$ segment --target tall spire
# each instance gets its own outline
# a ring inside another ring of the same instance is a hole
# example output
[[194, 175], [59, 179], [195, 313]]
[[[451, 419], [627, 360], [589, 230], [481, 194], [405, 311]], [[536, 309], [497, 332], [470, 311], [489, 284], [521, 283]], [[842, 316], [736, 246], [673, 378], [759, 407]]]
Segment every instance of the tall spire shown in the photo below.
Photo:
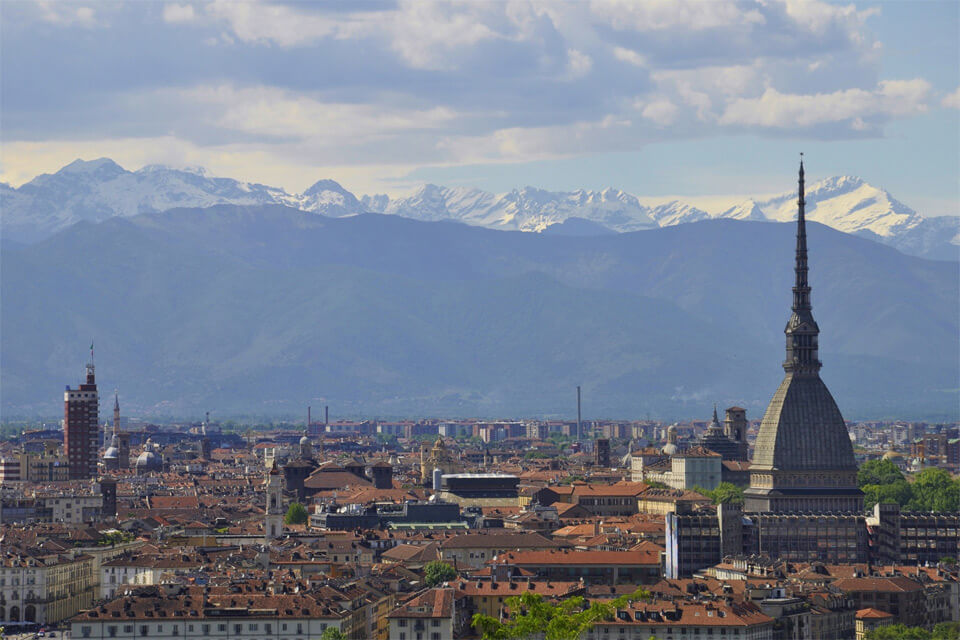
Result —
[[805, 218], [804, 168], [801, 154], [798, 183], [798, 210], [796, 240], [795, 271], [795, 283], [792, 290], [793, 296], [792, 315], [785, 328], [786, 340], [786, 359], [783, 366], [786, 371], [804, 374], [817, 373], [821, 367], [818, 357], [818, 339], [819, 329], [813, 318], [808, 277], [808, 257]]

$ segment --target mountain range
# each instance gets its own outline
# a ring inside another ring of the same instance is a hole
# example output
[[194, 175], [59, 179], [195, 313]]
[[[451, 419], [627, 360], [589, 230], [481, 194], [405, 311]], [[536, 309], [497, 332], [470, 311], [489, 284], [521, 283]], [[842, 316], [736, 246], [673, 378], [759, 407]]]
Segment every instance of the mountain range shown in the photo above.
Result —
[[[473, 188], [424, 185], [408, 197], [394, 198], [383, 195], [357, 197], [333, 180], [320, 180], [298, 195], [265, 185], [209, 176], [202, 170], [180, 170], [154, 165], [130, 172], [106, 158], [91, 161], [76, 160], [53, 174], [44, 174], [17, 188], [0, 183], [3, 210], [0, 223], [5, 240], [17, 242], [34, 242], [81, 221], [98, 222], [114, 217], [161, 211], [176, 207], [206, 207], [218, 204], [253, 205], [278, 204], [331, 217], [344, 217], [370, 212], [390, 214], [425, 221], [449, 220], [492, 229], [542, 232], [572, 220], [556, 232], [571, 235], [631, 232], [719, 218], [759, 221], [787, 221], [795, 217], [795, 193], [745, 201], [725, 210], [708, 212], [678, 200], [644, 206], [637, 196], [618, 190], [555, 192], [529, 187], [496, 194]], [[953, 216], [925, 218], [886, 192], [856, 177], [841, 176], [810, 183], [806, 195], [808, 218], [847, 233], [863, 236], [920, 257], [954, 260], [960, 259], [960, 218]]]
[[[357, 207], [374, 208], [374, 199], [358, 200], [332, 182], [304, 192], [291, 204], [219, 204], [137, 214], [144, 201], [163, 207], [175, 198], [280, 198], [279, 190], [166, 170], [126, 172], [107, 162], [14, 191], [37, 202], [41, 190], [73, 185], [61, 214], [81, 220], [26, 243], [8, 243], [1, 255], [0, 407], [5, 415], [55, 415], [61, 385], [78, 383], [90, 339], [94, 338], [101, 389], [119, 388], [123, 410], [139, 415], [196, 416], [205, 411], [297, 416], [309, 405], [330, 404], [333, 415], [574, 415], [574, 387], [583, 385], [585, 417], [707, 417], [712, 403], [741, 405], [758, 418], [782, 376], [783, 328], [790, 311], [795, 225], [751, 220], [752, 207], [738, 212], [744, 219], [715, 219], [658, 227], [655, 215], [684, 217], [682, 205], [650, 215], [647, 230], [615, 232], [612, 221], [639, 225], [634, 197], [611, 191], [589, 194], [516, 193], [514, 215], [532, 220], [530, 211], [579, 212], [532, 234], [450, 223], [452, 202], [478, 213], [499, 197], [461, 190], [424, 190], [420, 210], [430, 221], [407, 219], [400, 202], [382, 198], [377, 205], [398, 215], [344, 213]], [[812, 222], [808, 227], [814, 312], [820, 326], [823, 375], [847, 418], [906, 417], [956, 421], [960, 372], [960, 284], [956, 263], [913, 258], [881, 244]], [[108, 185], [120, 181], [130, 195], [122, 211], [102, 206]], [[757, 202], [766, 219], [787, 206]], [[168, 192], [149, 194], [149, 187], [163, 175]], [[333, 213], [324, 216], [301, 209], [323, 206]]]

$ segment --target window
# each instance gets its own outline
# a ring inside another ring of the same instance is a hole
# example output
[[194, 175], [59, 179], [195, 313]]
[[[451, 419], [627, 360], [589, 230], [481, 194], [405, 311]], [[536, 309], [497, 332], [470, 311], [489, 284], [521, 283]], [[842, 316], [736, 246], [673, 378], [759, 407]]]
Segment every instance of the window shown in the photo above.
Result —
[[227, 624], [223, 623], [224, 624], [218, 624], [218, 631], [221, 632], [226, 632], [227, 630]]
[[91, 634], [92, 630], [90, 626], [84, 626], [82, 627], [81, 628], [81, 637], [86, 638], [92, 637], [91, 636]]
[[398, 626], [401, 627], [406, 627], [407, 625], [407, 620], [405, 619], [399, 619], [398, 622]]
[[148, 636], [148, 626], [146, 625], [141, 625], [140, 628], [140, 636], [144, 637]]

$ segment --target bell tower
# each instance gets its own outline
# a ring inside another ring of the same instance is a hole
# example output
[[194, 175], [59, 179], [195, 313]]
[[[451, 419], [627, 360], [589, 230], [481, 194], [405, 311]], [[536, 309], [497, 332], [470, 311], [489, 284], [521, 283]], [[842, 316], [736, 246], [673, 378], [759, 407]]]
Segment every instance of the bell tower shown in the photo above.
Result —
[[283, 506], [283, 476], [274, 462], [267, 475], [265, 483], [266, 491], [266, 507], [264, 525], [264, 536], [267, 541], [282, 536], [284, 515]]

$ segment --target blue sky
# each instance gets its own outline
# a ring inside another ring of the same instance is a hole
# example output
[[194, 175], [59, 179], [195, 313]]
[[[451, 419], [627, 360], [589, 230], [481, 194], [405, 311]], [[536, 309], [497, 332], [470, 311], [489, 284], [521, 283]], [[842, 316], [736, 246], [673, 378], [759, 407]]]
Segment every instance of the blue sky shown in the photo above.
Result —
[[76, 159], [109, 156], [131, 170], [147, 164], [205, 167], [213, 173], [300, 190], [322, 178], [334, 178], [356, 193], [403, 192], [422, 182], [471, 185], [499, 192], [527, 184], [553, 189], [618, 187], [643, 196], [759, 195], [792, 189], [797, 151], [806, 151], [810, 177], [855, 173], [927, 215], [960, 214], [960, 2], [857, 2], [696, 0], [548, 2], [521, 0], [447, 4], [428, 2], [103, 2], [3, 2], [0, 24], [2, 88], [0, 179], [16, 185]]

